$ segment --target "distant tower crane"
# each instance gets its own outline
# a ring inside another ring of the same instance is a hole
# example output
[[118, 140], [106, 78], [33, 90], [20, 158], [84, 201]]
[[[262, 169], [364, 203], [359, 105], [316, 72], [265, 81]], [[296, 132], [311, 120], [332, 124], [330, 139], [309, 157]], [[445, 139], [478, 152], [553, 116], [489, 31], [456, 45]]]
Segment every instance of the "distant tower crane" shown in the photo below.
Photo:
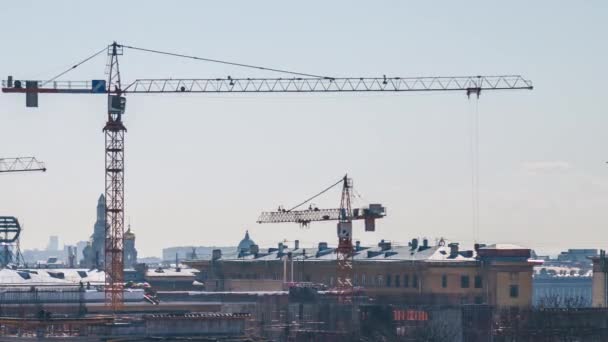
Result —
[[[174, 93], [322, 93], [335, 92], [346, 93], [440, 91], [464, 91], [468, 96], [488, 90], [502, 90], [533, 89], [532, 82], [517, 75], [491, 76], [437, 77], [359, 77], [339, 78], [316, 75], [186, 55], [119, 44], [114, 42], [47, 81], [15, 80], [10, 76], [2, 84], [2, 92], [7, 93], [25, 93], [27, 107], [38, 107], [38, 94], [105, 94], [108, 98], [107, 122], [104, 128], [105, 138], [105, 180], [106, 208], [106, 250], [105, 255], [106, 285], [106, 304], [114, 311], [121, 310], [123, 302], [124, 271], [123, 254], [124, 216], [124, 140], [126, 129], [122, 121], [126, 105], [125, 94]], [[279, 73], [290, 74], [290, 78], [234, 78], [230, 77], [201, 79], [194, 78], [184, 79], [137, 79], [123, 87], [118, 60], [124, 49], [132, 50], [200, 61], [209, 62]], [[108, 74], [107, 80], [77, 81], [60, 81], [56, 79], [106, 51], [108, 58], [107, 70]]]
[[22, 157], [20, 158], [0, 158], [0, 173], [19, 172], [36, 171], [40, 171], [45, 172], [46, 168], [43, 162], [38, 161], [35, 157]]
[[[10, 216], [0, 216], [0, 244], [3, 248], [0, 266], [6, 266], [14, 260], [19, 265], [22, 258], [20, 248], [20, 239], [21, 227], [16, 217]], [[0, 173], [28, 172], [33, 171], [40, 171], [45, 172], [46, 168], [43, 162], [38, 161], [35, 157], [21, 157], [19, 158], [0, 158]], [[14, 251], [11, 251], [11, 246], [14, 246]]]
[[[367, 207], [352, 209], [351, 204], [353, 181], [346, 175], [339, 181], [312, 197], [292, 208], [287, 210], [280, 208], [276, 211], [270, 212], [262, 212], [257, 223], [277, 223], [294, 222], [307, 227], [311, 222], [330, 221], [338, 221], [337, 226], [338, 245], [336, 250], [337, 260], [337, 289], [341, 299], [349, 300], [353, 289], [353, 284], [352, 280], [354, 251], [352, 241], [352, 220], [365, 220], [365, 231], [375, 231], [375, 220], [382, 218], [386, 215], [386, 208], [380, 204], [371, 204]], [[295, 210], [304, 205], [342, 183], [342, 191], [339, 209], [321, 209], [311, 206], [305, 210]]]

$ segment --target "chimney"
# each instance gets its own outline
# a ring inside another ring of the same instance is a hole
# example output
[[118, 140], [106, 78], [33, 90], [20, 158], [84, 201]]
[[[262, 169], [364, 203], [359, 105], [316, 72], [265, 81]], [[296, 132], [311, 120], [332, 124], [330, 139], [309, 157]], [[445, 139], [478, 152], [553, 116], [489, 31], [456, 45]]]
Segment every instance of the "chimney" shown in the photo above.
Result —
[[451, 243], [447, 245], [450, 249], [450, 258], [456, 258], [459, 252], [459, 244], [457, 243]]
[[416, 250], [418, 247], [418, 240], [417, 238], [413, 238], [411, 244], [411, 248], [412, 250]]
[[321, 251], [322, 251], [328, 248], [328, 246], [327, 242], [319, 242], [318, 245], [318, 250]]
[[425, 238], [423, 240], [423, 246], [426, 250], [429, 246], [428, 245], [428, 240], [429, 239]]
[[299, 249], [299, 240], [295, 240], [294, 243], [294, 249], [297, 249], [295, 250]]
[[214, 249], [212, 252], [212, 260], [216, 260], [221, 259], [222, 255], [222, 253], [221, 249]]
[[390, 250], [391, 248], [391, 244], [390, 242], [386, 242], [383, 238], [378, 245], [381, 249], [383, 251]]
[[279, 256], [283, 255], [284, 251], [284, 244], [282, 243], [278, 243], [278, 254]]
[[259, 252], [259, 246], [256, 244], [254, 244], [250, 246], [250, 253], [254, 255], [257, 255]]
[[360, 242], [358, 239], [355, 243], [355, 251], [359, 251], [361, 248]]

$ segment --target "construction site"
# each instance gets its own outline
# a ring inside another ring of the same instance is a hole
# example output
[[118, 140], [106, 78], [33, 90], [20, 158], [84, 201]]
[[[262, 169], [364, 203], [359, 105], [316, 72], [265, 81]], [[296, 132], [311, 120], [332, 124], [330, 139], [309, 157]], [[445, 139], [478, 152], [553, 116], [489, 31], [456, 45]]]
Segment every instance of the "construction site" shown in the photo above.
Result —
[[[542, 52], [534, 33], [550, 46], [554, 28], [567, 35], [560, 23], [540, 33], [511, 27], [519, 19], [527, 28], [539, 18], [493, 10], [495, 17], [430, 6], [426, 20], [403, 4], [367, 6], [324, 4], [327, 10], [275, 8], [267, 13], [251, 4], [221, 8], [199, 4], [161, 9], [126, 3], [118, 5], [41, 5], [53, 15], [22, 19], [31, 8], [12, 8], [6, 22], [22, 35], [2, 66], [0, 121], [5, 129], [0, 170], [0, 341], [261, 341], [292, 342], [383, 341], [468, 342], [505, 341], [608, 341], [608, 259], [595, 236], [584, 228], [592, 223], [608, 195], [605, 178], [583, 170], [593, 162], [581, 159], [597, 142], [593, 132], [582, 134], [567, 123], [551, 131], [540, 102], [564, 96], [541, 89], [552, 87], [546, 68], [555, 76], [559, 59], [533, 59]], [[570, 102], [547, 109], [563, 121]], [[486, 29], [496, 22], [509, 24], [502, 35]], [[566, 240], [568, 245], [553, 259], [555, 239]], [[556, 145], [565, 141], [576, 146], [570, 156]], [[465, 35], [442, 21], [447, 18], [458, 27], [467, 20]], [[58, 44], [50, 33], [67, 32]], [[91, 18], [108, 17], [102, 26]], [[218, 28], [208, 35], [208, 24]]]
[[[300, 248], [297, 240], [292, 248], [282, 243], [266, 252], [253, 242], [240, 245], [236, 257], [222, 257], [221, 250], [214, 251], [211, 260], [188, 260], [183, 262], [197, 271], [194, 281], [203, 286], [199, 289], [169, 290], [146, 283], [143, 287], [125, 279], [125, 122], [127, 98], [140, 94], [187, 94], [222, 93], [233, 94], [296, 93], [461, 92], [463, 97], [476, 99], [485, 92], [501, 90], [532, 90], [532, 82], [521, 76], [509, 76], [337, 78], [223, 61], [113, 43], [48, 80], [22, 80], [9, 76], [1, 83], [4, 95], [23, 94], [28, 107], [38, 107], [38, 97], [67, 94], [107, 96], [107, 121], [103, 130], [105, 137], [105, 192], [100, 200], [97, 226], [101, 225], [105, 242], [96, 250], [92, 269], [77, 269], [72, 261], [69, 269], [28, 268], [21, 262], [19, 217], [5, 216], [0, 218], [3, 250], [0, 298], [0, 333], [7, 338], [83, 339], [132, 339], [172, 337], [211, 338], [222, 340], [266, 340], [299, 341], [357, 340], [365, 337], [416, 338], [425, 329], [450, 340], [459, 340], [463, 333], [461, 319], [465, 305], [484, 305], [492, 307], [528, 307], [531, 300], [530, 279], [535, 262], [530, 260], [530, 249], [517, 246], [476, 244], [474, 250], [461, 250], [457, 242], [436, 241], [433, 245], [427, 240], [412, 239], [408, 246], [398, 247], [383, 239], [377, 247], [366, 247], [354, 240], [353, 222], [363, 221], [365, 231], [374, 232], [377, 222], [389, 213], [382, 203], [367, 203], [364, 207], [352, 208], [353, 180], [346, 174], [328, 187], [294, 206], [261, 213], [257, 223], [294, 223], [303, 227], [330, 220], [336, 224], [337, 240], [333, 248], [325, 241], [314, 250]], [[125, 83], [121, 73], [120, 59], [129, 50], [175, 58], [225, 64], [289, 75], [279, 78], [140, 79]], [[87, 81], [64, 81], [64, 75], [101, 55], [107, 56], [107, 78]], [[46, 171], [45, 164], [31, 157], [0, 159], [0, 172]], [[336, 208], [318, 208], [313, 202], [332, 189], [342, 189]], [[446, 315], [455, 317], [448, 326], [433, 330], [428, 327], [446, 320]], [[516, 282], [502, 283], [501, 276], [517, 272]], [[436, 287], [436, 277], [442, 277], [442, 286]], [[181, 272], [176, 260], [175, 272]]]

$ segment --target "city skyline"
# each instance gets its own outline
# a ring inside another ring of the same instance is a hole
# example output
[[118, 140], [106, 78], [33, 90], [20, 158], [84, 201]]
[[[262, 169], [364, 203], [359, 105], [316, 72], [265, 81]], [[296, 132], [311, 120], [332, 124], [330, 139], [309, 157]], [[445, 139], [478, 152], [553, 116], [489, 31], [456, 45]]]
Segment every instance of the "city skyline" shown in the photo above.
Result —
[[[126, 215], [131, 221], [141, 256], [158, 256], [163, 246], [196, 245], [222, 246], [238, 242], [247, 228], [261, 246], [274, 246], [278, 241], [299, 239], [305, 246], [320, 241], [335, 242], [334, 224], [314, 224], [305, 231], [294, 225], [256, 225], [259, 212], [298, 203], [348, 173], [362, 197], [358, 204], [378, 202], [387, 206], [388, 214], [371, 234], [356, 224], [355, 237], [368, 246], [382, 239], [404, 244], [413, 237], [445, 238], [473, 245], [474, 241], [514, 243], [552, 254], [568, 248], [603, 248], [608, 238], [603, 229], [608, 198], [608, 174], [603, 127], [607, 124], [602, 81], [608, 73], [604, 65], [608, 50], [603, 42], [608, 6], [600, 1], [554, 6], [552, 2], [512, 2], [508, 6], [473, 2], [470, 7], [448, 2], [437, 5], [390, 2], [379, 4], [323, 3], [323, 12], [308, 6], [276, 3], [270, 12], [252, 4], [232, 5], [191, 2], [189, 6], [138, 6], [111, 1], [103, 4], [18, 2], [0, 4], [0, 18], [7, 27], [21, 27], [23, 18], [29, 18], [25, 29], [12, 33], [11, 45], [0, 64], [0, 78], [46, 79], [115, 40], [126, 44], [331, 76], [394, 76], [520, 74], [534, 82], [535, 90], [480, 94], [482, 98], [467, 100], [465, 94], [291, 95], [127, 96]], [[93, 202], [104, 189], [102, 128], [105, 121], [105, 97], [40, 95], [40, 109], [25, 109], [23, 96], [0, 95], [0, 117], [6, 130], [0, 138], [0, 156], [34, 155], [47, 163], [47, 173], [2, 175], [0, 185], [11, 196], [0, 198], [3, 214], [17, 216], [24, 227], [21, 248], [43, 247], [51, 234], [71, 243], [88, 239], [95, 217]], [[257, 71], [153, 57], [127, 50], [120, 65], [125, 79], [152, 77], [237, 77], [278, 76]], [[473, 226], [471, 170], [471, 118], [479, 114], [479, 232]], [[69, 74], [65, 79], [90, 80], [104, 77], [104, 56]], [[89, 23], [91, 17], [111, 16], [132, 30]], [[316, 204], [320, 207], [338, 207], [340, 194], [331, 192]], [[183, 18], [181, 26], [151, 25], [169, 17]], [[48, 25], [43, 16], [53, 16], [53, 25]]]

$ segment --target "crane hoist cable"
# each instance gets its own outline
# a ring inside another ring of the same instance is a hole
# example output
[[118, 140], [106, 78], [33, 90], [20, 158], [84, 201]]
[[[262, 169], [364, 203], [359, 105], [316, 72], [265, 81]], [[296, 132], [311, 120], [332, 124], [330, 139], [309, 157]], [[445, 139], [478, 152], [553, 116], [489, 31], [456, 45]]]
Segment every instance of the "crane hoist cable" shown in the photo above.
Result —
[[472, 217], [472, 221], [473, 235], [476, 242], [479, 238], [480, 222], [480, 200], [479, 165], [479, 99], [477, 98], [471, 100], [476, 102], [470, 106], [469, 115], [470, 154], [471, 172], [471, 195]]

